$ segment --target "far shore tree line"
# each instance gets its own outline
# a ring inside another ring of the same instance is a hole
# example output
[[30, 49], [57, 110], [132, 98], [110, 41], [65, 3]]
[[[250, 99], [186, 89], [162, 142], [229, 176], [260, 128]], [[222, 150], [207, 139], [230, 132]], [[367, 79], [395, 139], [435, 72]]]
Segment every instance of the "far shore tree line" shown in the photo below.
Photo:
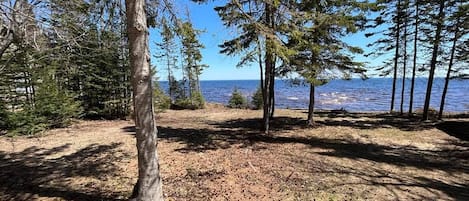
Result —
[[[47, 129], [68, 126], [73, 118], [98, 119], [114, 119], [125, 118], [134, 112], [139, 163], [139, 177], [132, 197], [138, 200], [163, 200], [157, 152], [157, 131], [153, 114], [154, 83], [150, 62], [148, 28], [157, 28], [161, 30], [163, 40], [159, 43], [155, 57], [164, 63], [170, 85], [169, 90], [169, 104], [194, 109], [203, 107], [199, 76], [207, 66], [201, 63], [203, 45], [198, 41], [199, 31], [195, 29], [189, 19], [183, 21], [170, 0], [75, 0], [71, 1], [51, 0], [1, 0], [0, 8], [0, 132], [7, 131], [16, 134], [33, 134]], [[354, 55], [364, 53], [362, 49], [346, 43], [343, 38], [350, 34], [364, 31], [368, 37], [378, 38], [369, 46], [376, 48], [370, 56], [394, 55], [378, 69], [383, 75], [392, 74], [393, 82], [390, 112], [394, 112], [397, 77], [406, 78], [407, 68], [413, 68], [408, 113], [413, 114], [412, 108], [416, 71], [427, 71], [429, 76], [422, 119], [427, 120], [429, 116], [429, 106], [435, 72], [439, 69], [447, 69], [446, 77], [439, 114], [441, 119], [449, 79], [456, 77], [467, 77], [468, 47], [468, 2], [461, 0], [377, 0], [372, 3], [365, 1], [341, 1], [227, 0], [226, 4], [215, 9], [225, 26], [236, 29], [236, 36], [220, 44], [221, 53], [228, 55], [240, 55], [239, 67], [256, 63], [260, 68], [259, 85], [263, 108], [262, 133], [269, 133], [269, 124], [275, 114], [275, 78], [297, 74], [303, 77], [310, 87], [310, 100], [307, 124], [313, 125], [315, 88], [332, 79], [349, 78], [356, 75], [366, 78], [367, 65], [354, 60]], [[403, 103], [406, 79], [402, 79], [400, 114], [404, 113]], [[183, 75], [181, 80], [176, 80], [174, 74], [179, 67]], [[209, 0], [192, 0], [203, 4]]]

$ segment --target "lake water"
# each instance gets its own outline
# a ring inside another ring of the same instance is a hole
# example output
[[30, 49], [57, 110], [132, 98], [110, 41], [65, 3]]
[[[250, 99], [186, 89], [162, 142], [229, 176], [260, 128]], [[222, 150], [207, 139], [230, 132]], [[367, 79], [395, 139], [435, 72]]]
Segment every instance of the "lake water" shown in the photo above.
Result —
[[[358, 79], [346, 80], [332, 80], [328, 83], [322, 86], [316, 87], [316, 109], [344, 109], [348, 111], [388, 111], [390, 107], [392, 80], [391, 78], [373, 78], [365, 80]], [[201, 81], [202, 92], [207, 102], [211, 102], [227, 104], [234, 88], [236, 88], [243, 93], [246, 97], [250, 98], [259, 85], [259, 80], [225, 80], [223, 81]], [[276, 80], [275, 87], [276, 106], [279, 108], [307, 108], [309, 101], [309, 86], [293, 86], [289, 80]], [[452, 112], [469, 112], [469, 80], [450, 80], [448, 91], [446, 99], [445, 111]], [[414, 109], [423, 108], [427, 83], [427, 78], [417, 78], [415, 83], [414, 98]], [[444, 82], [444, 78], [436, 78], [433, 85], [431, 103], [431, 107], [435, 108], [439, 108]], [[401, 98], [401, 78], [397, 82], [395, 110], [399, 110]], [[404, 111], [408, 110], [410, 86], [410, 79], [406, 79], [406, 83], [404, 107]], [[168, 86], [168, 82], [162, 81], [159, 85], [166, 91]]]

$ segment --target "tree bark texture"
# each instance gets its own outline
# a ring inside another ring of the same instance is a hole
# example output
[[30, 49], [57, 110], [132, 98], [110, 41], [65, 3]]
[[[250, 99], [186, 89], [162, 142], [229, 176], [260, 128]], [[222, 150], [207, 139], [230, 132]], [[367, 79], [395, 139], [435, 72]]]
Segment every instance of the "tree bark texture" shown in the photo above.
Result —
[[135, 120], [137, 145], [138, 155], [138, 176], [136, 200], [141, 201], [158, 201], [163, 200], [162, 183], [159, 170], [159, 166], [157, 150], [157, 131], [153, 114], [151, 77], [150, 66], [150, 57], [148, 47], [148, 30], [146, 21], [145, 4], [145, 0], [126, 0], [127, 29], [129, 41], [130, 61], [133, 93]]

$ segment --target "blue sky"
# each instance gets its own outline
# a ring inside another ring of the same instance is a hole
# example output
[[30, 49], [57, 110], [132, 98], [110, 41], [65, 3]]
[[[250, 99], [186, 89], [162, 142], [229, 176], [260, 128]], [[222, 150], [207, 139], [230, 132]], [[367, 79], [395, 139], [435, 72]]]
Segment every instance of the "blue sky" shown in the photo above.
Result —
[[[219, 53], [220, 49], [218, 45], [235, 36], [235, 30], [227, 28], [223, 25], [218, 15], [213, 9], [216, 5], [224, 5], [218, 1], [205, 4], [196, 4], [189, 1], [181, 1], [185, 3], [176, 6], [181, 9], [179, 13], [184, 13], [185, 7], [187, 6], [191, 20], [195, 28], [201, 30], [205, 30], [205, 32], [201, 34], [199, 40], [206, 46], [202, 51], [203, 59], [202, 63], [210, 66], [206, 69], [205, 69], [201, 76], [201, 80], [244, 80], [259, 79], [259, 73], [258, 64], [254, 62], [251, 66], [247, 66], [240, 68], [235, 68], [240, 58], [236, 56], [234, 57], [224, 55]], [[365, 38], [362, 32], [346, 37], [344, 40], [352, 45], [359, 46], [365, 49], [365, 51], [372, 51], [366, 48], [366, 44], [372, 41], [372, 39]], [[153, 56], [156, 46], [155, 48], [154, 42], [159, 42], [160, 40], [159, 30], [153, 29], [150, 32], [150, 48]], [[152, 63], [157, 66], [159, 73], [160, 80], [165, 80], [166, 71], [160, 69], [161, 64], [154, 58], [152, 58]], [[358, 55], [356, 57], [356, 61], [368, 62], [373, 65], [378, 64], [375, 62], [382, 59], [375, 60]]]

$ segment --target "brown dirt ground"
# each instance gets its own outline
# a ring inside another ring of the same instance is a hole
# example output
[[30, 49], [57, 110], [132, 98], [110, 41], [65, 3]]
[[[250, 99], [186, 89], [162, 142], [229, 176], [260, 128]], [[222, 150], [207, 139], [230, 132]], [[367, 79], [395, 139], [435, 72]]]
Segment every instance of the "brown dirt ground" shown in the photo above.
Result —
[[[211, 105], [208, 109], [191, 111], [167, 111], [158, 115], [157, 121], [160, 140], [158, 146], [166, 200], [469, 200], [469, 143], [467, 139], [469, 129], [467, 119], [454, 119], [438, 125], [382, 114], [356, 114], [321, 112], [316, 119], [318, 126], [314, 128], [305, 128], [305, 113], [301, 110], [277, 110], [272, 133], [268, 135], [260, 135], [258, 130], [261, 111], [228, 109], [221, 106]], [[69, 128], [52, 130], [35, 137], [0, 137], [0, 200], [124, 200], [130, 195], [137, 176], [137, 165], [133, 123], [129, 121], [80, 121]]]

